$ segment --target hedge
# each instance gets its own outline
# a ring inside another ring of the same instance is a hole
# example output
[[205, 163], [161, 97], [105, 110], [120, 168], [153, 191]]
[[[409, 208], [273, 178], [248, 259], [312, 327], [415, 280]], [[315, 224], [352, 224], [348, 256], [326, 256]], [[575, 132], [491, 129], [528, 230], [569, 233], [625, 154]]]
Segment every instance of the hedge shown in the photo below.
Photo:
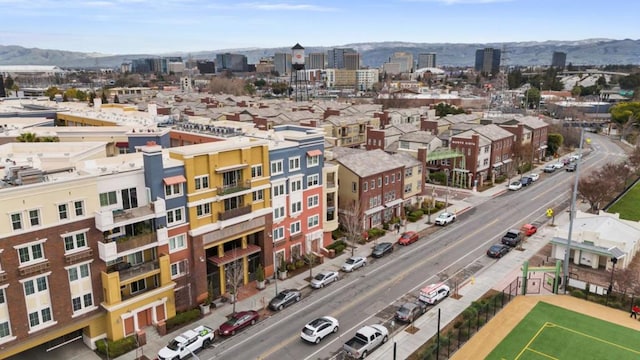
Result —
[[119, 340], [113, 341], [106, 340], [106, 345], [104, 340], [100, 340], [96, 341], [96, 347], [98, 352], [111, 358], [115, 358], [133, 350], [137, 347], [135, 336], [130, 336]]
[[201, 316], [201, 312], [199, 308], [193, 308], [195, 309], [188, 310], [183, 312], [177, 313], [174, 317], [167, 319], [166, 323], [167, 331], [191, 322], [200, 318]]

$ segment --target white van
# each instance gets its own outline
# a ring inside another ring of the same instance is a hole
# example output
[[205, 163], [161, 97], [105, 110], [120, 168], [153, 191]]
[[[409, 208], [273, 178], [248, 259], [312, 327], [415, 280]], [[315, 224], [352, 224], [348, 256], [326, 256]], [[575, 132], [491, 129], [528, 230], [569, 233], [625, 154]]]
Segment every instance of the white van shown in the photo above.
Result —
[[449, 295], [450, 291], [449, 286], [442, 282], [441, 283], [431, 284], [427, 286], [420, 290], [419, 300], [429, 305], [433, 305], [445, 298]]

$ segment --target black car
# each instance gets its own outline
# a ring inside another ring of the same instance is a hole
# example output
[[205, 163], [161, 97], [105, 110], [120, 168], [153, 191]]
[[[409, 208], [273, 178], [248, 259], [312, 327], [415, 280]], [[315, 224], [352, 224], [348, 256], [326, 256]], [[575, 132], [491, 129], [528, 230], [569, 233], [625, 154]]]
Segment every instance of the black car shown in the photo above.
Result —
[[427, 305], [420, 301], [413, 302], [415, 303], [409, 302], [405, 303], [396, 311], [395, 318], [400, 321], [407, 322], [412, 322], [421, 315], [427, 311]]
[[574, 162], [568, 164], [565, 170], [568, 172], [572, 172], [576, 170], [577, 166], [578, 165]]
[[385, 255], [385, 254], [393, 252], [393, 244], [389, 242], [384, 242], [377, 244], [374, 248], [372, 254], [373, 257], [379, 258]]
[[533, 183], [533, 179], [527, 176], [523, 176], [520, 181], [522, 185], [523, 186], [527, 186]]
[[286, 289], [277, 294], [269, 303], [269, 308], [275, 311], [281, 310], [285, 307], [297, 302], [301, 299], [301, 291], [294, 289]]
[[495, 244], [490, 247], [487, 251], [487, 255], [492, 258], [500, 258], [507, 254], [510, 250], [511, 249], [508, 245], [500, 244]]

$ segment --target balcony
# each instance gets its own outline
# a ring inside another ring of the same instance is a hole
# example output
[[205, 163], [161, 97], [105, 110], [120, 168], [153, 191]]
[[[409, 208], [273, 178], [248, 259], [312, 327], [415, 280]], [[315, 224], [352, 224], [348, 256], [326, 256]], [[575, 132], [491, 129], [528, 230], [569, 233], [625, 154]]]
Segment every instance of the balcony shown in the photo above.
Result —
[[223, 184], [222, 186], [218, 188], [218, 195], [222, 196], [250, 189], [251, 187], [251, 183], [250, 179], [245, 181], [239, 181], [227, 184]]
[[332, 189], [336, 187], [336, 183], [333, 181], [329, 180], [325, 182], [325, 187], [328, 189]]
[[146, 262], [132, 266], [126, 269], [120, 270], [119, 271], [120, 284], [123, 285], [142, 279], [158, 274], [160, 274], [160, 268], [158, 259], [152, 261]]
[[162, 245], [166, 245], [168, 242], [168, 232], [166, 228], [159, 228], [156, 232], [152, 232], [129, 236], [124, 236], [119, 238], [109, 239], [98, 241], [98, 246], [99, 258], [105, 262], [114, 260], [121, 256], [125, 252], [130, 253], [134, 251], [140, 251]]
[[118, 253], [119, 253], [139, 248], [156, 242], [157, 241], [157, 237], [155, 233], [149, 233], [133, 236], [126, 236], [116, 239], [116, 249]]
[[70, 265], [73, 264], [89, 259], [93, 258], [93, 250], [89, 248], [82, 251], [73, 253], [71, 254], [65, 254], [65, 262]]
[[127, 225], [152, 219], [156, 217], [156, 213], [164, 211], [164, 203], [160, 204], [156, 204], [152, 207], [151, 205], [147, 206], [138, 207], [130, 209], [100, 210], [96, 212], [95, 218], [96, 228], [101, 231], [106, 231], [114, 229], [114, 228]]
[[22, 267], [22, 266], [18, 268], [19, 274], [21, 276], [35, 275], [36, 274], [42, 273], [49, 270], [51, 266], [48, 260], [32, 265]]
[[228, 210], [223, 212], [219, 212], [218, 219], [221, 220], [226, 220], [251, 213], [251, 205], [247, 205], [245, 206], [244, 206], [233, 209]]

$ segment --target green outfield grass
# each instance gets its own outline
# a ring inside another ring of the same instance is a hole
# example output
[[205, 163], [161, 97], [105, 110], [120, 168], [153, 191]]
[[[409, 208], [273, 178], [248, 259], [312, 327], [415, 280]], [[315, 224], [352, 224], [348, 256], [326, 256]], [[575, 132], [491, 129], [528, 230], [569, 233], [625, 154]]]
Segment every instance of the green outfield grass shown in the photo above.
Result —
[[635, 360], [640, 359], [640, 332], [608, 322], [561, 308], [544, 302], [539, 302], [530, 312], [489, 355], [486, 359], [501, 360], [571, 360], [575, 359], [586, 360]]
[[640, 207], [637, 206], [638, 202], [640, 202], [640, 182], [628, 191], [629, 192], [621, 198], [613, 205], [609, 208], [607, 212], [612, 213], [619, 213], [621, 218], [627, 220], [636, 221], [640, 221]]

